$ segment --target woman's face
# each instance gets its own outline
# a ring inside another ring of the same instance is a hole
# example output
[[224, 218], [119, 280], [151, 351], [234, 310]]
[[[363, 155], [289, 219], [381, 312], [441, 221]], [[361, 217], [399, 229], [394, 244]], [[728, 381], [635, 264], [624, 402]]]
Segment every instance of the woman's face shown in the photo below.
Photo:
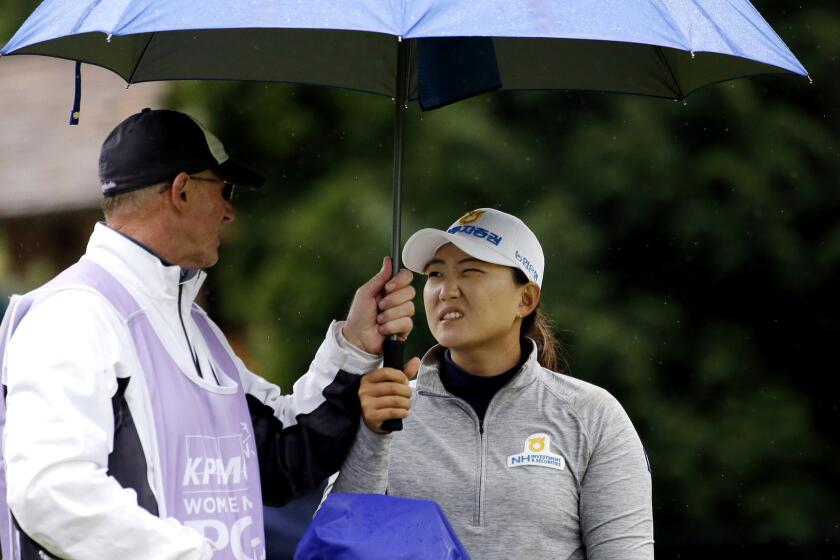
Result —
[[501, 344], [518, 343], [521, 319], [519, 314], [532, 310], [535, 305], [523, 305], [524, 286], [515, 285], [511, 267], [488, 263], [471, 257], [450, 242], [439, 249], [424, 270], [427, 278], [424, 290], [424, 299], [427, 321], [431, 332], [440, 345], [458, 351], [472, 351]]

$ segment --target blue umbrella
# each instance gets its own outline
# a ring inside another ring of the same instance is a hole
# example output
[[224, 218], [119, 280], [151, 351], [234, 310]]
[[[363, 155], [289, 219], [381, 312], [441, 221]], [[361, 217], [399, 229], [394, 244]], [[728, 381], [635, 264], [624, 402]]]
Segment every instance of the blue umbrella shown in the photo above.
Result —
[[165, 0], [45, 0], [2, 50], [2, 54], [38, 54], [84, 61], [111, 69], [130, 83], [174, 79], [207, 79], [280, 81], [343, 87], [396, 97], [398, 88], [398, 43], [409, 40], [405, 50], [411, 51], [407, 97], [413, 100], [424, 85], [417, 71], [423, 53], [414, 48], [422, 38], [491, 37], [502, 89], [592, 89], [681, 98], [703, 85], [753, 74], [785, 71], [806, 76], [805, 69], [747, 0], [467, 0], [405, 0], [398, 2], [363, 0], [283, 0], [267, 1], [207, 0], [197, 3]]
[[[198, 79], [272, 81], [312, 84], [364, 91], [395, 98], [392, 256], [396, 271], [399, 267], [402, 140], [406, 101], [417, 99], [423, 109], [431, 109], [490, 90], [597, 90], [681, 99], [705, 85], [757, 74], [786, 73], [808, 76], [804, 68], [748, 0], [352, 0], [204, 0], [200, 3], [165, 0], [45, 0], [0, 52], [3, 56], [28, 53], [76, 60], [77, 92], [72, 119], [78, 117], [80, 86], [79, 62], [107, 67], [131, 83], [159, 80]], [[401, 350], [396, 343], [386, 346], [386, 366], [402, 367]]]

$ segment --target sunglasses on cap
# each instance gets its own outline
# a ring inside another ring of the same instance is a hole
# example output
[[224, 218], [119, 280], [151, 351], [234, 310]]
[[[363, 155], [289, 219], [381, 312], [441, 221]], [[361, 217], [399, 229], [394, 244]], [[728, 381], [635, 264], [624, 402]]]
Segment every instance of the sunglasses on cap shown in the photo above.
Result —
[[219, 183], [223, 185], [221, 193], [222, 197], [225, 201], [232, 201], [234, 197], [235, 191], [235, 184], [224, 180], [218, 179], [195, 176], [189, 176], [189, 178], [195, 180], [215, 183]]

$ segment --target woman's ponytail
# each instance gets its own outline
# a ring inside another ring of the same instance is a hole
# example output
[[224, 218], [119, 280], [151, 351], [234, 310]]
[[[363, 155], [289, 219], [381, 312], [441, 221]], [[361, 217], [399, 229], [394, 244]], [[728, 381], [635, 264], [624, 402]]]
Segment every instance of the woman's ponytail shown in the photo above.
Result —
[[[542, 311], [538, 303], [537, 308], [522, 321], [521, 332], [522, 336], [530, 338], [536, 342], [539, 362], [542, 366], [556, 372], [567, 372], [569, 368], [567, 353], [553, 331], [552, 323]], [[518, 269], [513, 269], [515, 282], [519, 285], [526, 285], [529, 281], [522, 271]]]

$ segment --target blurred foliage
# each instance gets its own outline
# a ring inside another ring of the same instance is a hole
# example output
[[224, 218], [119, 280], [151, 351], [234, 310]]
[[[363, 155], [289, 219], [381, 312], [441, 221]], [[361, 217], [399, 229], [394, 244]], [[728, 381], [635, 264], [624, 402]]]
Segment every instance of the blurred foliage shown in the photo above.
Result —
[[31, 12], [41, 3], [40, 0], [5, 0], [0, 6], [0, 40], [4, 43], [8, 39]]
[[[408, 111], [405, 151], [404, 236], [424, 226], [445, 227], [467, 209], [490, 205], [521, 216], [541, 238], [547, 259], [543, 303], [572, 354], [572, 374], [609, 389], [625, 405], [645, 442], [653, 467], [656, 528], [659, 556], [689, 558], [694, 551], [717, 547], [741, 554], [758, 549], [797, 558], [839, 549], [840, 485], [837, 480], [840, 388], [834, 350], [840, 327], [835, 291], [840, 282], [840, 212], [838, 137], [840, 90], [840, 15], [830, 0], [801, 5], [767, 0], [755, 4], [813, 75], [815, 84], [791, 77], [764, 77], [712, 86], [691, 96], [687, 105], [646, 98], [585, 93], [501, 93], [479, 97], [433, 112]], [[233, 154], [271, 175], [266, 189], [241, 195], [220, 263], [210, 276], [210, 300], [224, 323], [247, 331], [251, 366], [288, 389], [311, 358], [332, 318], [342, 318], [356, 287], [376, 271], [390, 246], [390, 192], [393, 108], [390, 100], [357, 93], [276, 84], [178, 83], [170, 105], [197, 113], [228, 145]], [[431, 343], [418, 296], [418, 316], [408, 351], [421, 355]]]

